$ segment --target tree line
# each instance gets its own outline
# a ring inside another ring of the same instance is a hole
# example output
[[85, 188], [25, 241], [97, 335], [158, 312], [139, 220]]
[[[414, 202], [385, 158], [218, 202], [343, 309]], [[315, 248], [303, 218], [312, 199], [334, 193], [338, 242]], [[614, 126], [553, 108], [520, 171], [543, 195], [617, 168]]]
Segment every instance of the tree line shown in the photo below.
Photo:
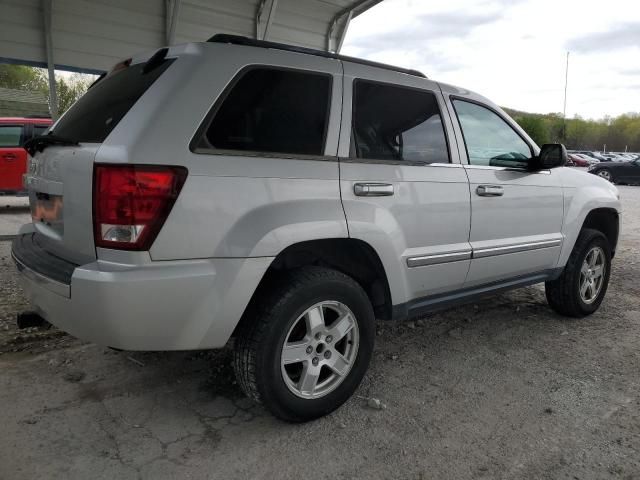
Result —
[[607, 116], [599, 120], [585, 120], [578, 116], [564, 120], [560, 113], [536, 114], [507, 109], [507, 112], [528, 134], [539, 146], [548, 143], [564, 143], [568, 149], [583, 150], [623, 152], [640, 152], [640, 113], [629, 113], [614, 117]]

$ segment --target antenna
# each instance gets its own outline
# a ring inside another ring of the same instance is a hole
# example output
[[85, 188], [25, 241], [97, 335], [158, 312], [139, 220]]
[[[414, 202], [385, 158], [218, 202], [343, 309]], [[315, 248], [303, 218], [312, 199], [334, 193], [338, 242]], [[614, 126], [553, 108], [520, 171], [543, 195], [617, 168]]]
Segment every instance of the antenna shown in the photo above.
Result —
[[566, 141], [566, 114], [567, 96], [568, 76], [569, 62], [569, 58], [570, 52], [567, 50], [566, 59], [565, 81], [564, 96], [563, 119], [563, 141], [567, 142]]

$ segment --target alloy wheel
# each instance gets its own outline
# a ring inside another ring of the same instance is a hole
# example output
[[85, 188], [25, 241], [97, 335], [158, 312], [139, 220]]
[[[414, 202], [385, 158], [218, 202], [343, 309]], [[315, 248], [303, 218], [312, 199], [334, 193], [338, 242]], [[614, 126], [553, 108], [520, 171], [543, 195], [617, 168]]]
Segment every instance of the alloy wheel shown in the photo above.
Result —
[[323, 301], [312, 306], [296, 319], [286, 337], [282, 348], [281, 361], [281, 372], [288, 389], [297, 396], [307, 399], [315, 399], [326, 395], [335, 390], [347, 377], [356, 359], [359, 345], [359, 331], [357, 322], [351, 310], [341, 302], [333, 301]]
[[602, 248], [595, 246], [589, 250], [583, 262], [580, 273], [579, 288], [582, 301], [587, 304], [593, 303], [597, 298], [603, 286], [606, 270], [606, 258]]
[[602, 178], [610, 182], [612, 181], [612, 177], [611, 173], [607, 170], [600, 170], [597, 175]]

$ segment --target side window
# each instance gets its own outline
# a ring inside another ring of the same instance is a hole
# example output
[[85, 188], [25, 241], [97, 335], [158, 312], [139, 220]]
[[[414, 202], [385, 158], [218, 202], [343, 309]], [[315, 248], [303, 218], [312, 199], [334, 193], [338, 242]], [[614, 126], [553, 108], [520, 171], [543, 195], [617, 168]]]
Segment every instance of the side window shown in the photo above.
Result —
[[353, 134], [352, 143], [355, 148], [352, 156], [359, 158], [389, 160], [400, 160], [430, 163], [449, 163], [448, 149], [443, 125], [436, 97], [431, 92], [359, 80], [355, 80], [354, 85], [353, 116]]
[[325, 132], [327, 128], [332, 77], [328, 75], [266, 68], [255, 68], [245, 73], [230, 91], [217, 111], [206, 132], [206, 139], [211, 147], [216, 149], [293, 154], [322, 155], [324, 151]]
[[49, 127], [48, 125], [34, 125], [33, 128], [33, 136], [37, 136], [44, 135], [45, 133]]
[[18, 147], [22, 145], [23, 141], [24, 127], [22, 126], [18, 126], [0, 125], [0, 147]]
[[475, 165], [512, 167], [525, 168], [532, 154], [530, 147], [516, 132], [513, 128], [498, 115], [489, 109], [473, 103], [454, 99], [453, 104], [462, 130], [470, 164]]

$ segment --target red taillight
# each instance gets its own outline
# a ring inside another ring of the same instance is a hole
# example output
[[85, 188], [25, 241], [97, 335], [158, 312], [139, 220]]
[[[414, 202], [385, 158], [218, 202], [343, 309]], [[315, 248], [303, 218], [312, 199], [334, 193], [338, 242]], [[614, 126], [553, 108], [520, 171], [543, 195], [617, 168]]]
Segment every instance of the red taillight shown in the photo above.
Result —
[[137, 165], [122, 165], [96, 164], [94, 171], [93, 206], [94, 239], [96, 247], [130, 250], [148, 250], [151, 246], [168, 215], [186, 179], [187, 169], [180, 167]]

